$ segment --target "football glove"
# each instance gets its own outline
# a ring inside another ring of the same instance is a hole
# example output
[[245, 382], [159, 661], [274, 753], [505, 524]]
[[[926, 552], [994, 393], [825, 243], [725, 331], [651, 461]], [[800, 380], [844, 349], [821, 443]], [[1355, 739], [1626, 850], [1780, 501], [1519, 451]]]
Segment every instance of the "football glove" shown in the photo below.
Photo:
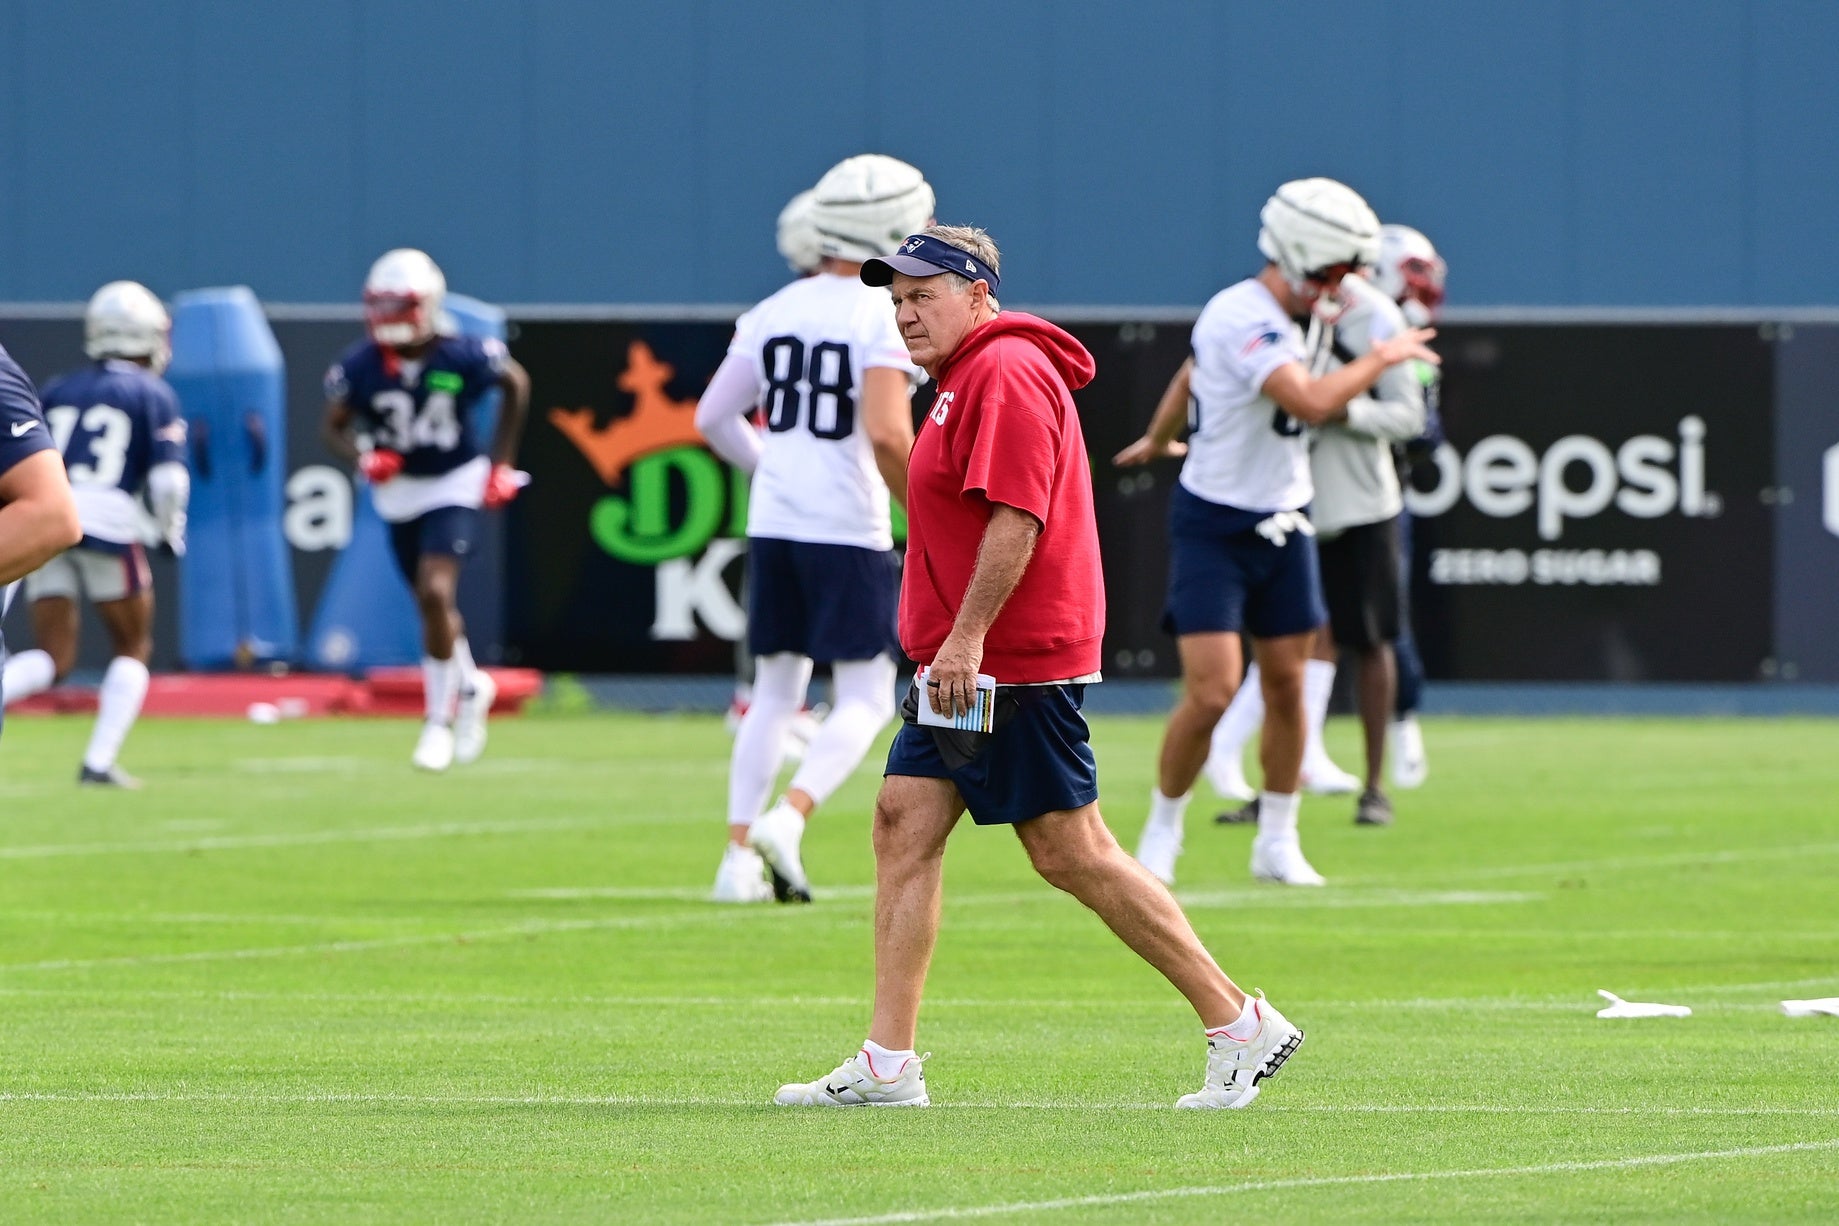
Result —
[[520, 490], [530, 482], [530, 475], [507, 464], [494, 464], [485, 489], [483, 502], [486, 509], [500, 509], [515, 498]]
[[405, 464], [404, 456], [400, 452], [382, 448], [374, 448], [359, 455], [358, 468], [367, 481], [374, 485], [384, 483], [400, 474]]

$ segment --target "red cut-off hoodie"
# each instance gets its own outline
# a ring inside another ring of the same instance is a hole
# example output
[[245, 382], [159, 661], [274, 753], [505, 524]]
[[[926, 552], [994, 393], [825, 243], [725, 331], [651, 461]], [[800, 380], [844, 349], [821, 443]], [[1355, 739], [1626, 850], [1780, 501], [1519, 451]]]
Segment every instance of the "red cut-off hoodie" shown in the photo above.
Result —
[[1092, 356], [1071, 334], [1038, 317], [1009, 310], [969, 332], [937, 373], [937, 392], [909, 457], [909, 535], [899, 614], [900, 640], [909, 657], [928, 665], [951, 630], [995, 502], [1032, 514], [1043, 525], [1033, 557], [985, 639], [981, 669], [1002, 684], [1029, 684], [1080, 677], [1100, 669], [1105, 598], [1088, 458], [1071, 390], [1087, 385], [1096, 373]]

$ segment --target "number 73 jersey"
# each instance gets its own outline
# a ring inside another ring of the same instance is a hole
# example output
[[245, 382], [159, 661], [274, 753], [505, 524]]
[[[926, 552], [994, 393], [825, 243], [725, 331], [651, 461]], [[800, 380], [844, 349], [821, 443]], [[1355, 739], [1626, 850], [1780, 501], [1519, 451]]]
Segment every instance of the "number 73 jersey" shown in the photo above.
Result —
[[854, 276], [819, 274], [789, 284], [740, 317], [728, 354], [748, 361], [757, 380], [766, 429], [764, 446], [749, 494], [748, 536], [891, 550], [889, 493], [875, 464], [872, 446], [859, 418], [859, 401], [867, 368], [892, 368], [918, 379], [895, 322], [889, 291], [865, 285]]
[[139, 499], [150, 469], [161, 463], [186, 463], [186, 427], [176, 395], [162, 379], [134, 362], [106, 359], [49, 381], [41, 397], [51, 435], [64, 460], [86, 542], [93, 546], [128, 545], [143, 539], [143, 519]]
[[326, 399], [347, 404], [355, 416], [358, 433], [370, 435], [376, 446], [403, 454], [405, 475], [426, 477], [442, 475], [475, 459], [482, 453], [470, 426], [471, 410], [482, 396], [497, 386], [508, 356], [504, 344], [496, 339], [471, 337], [437, 337], [428, 350], [413, 361], [405, 361], [367, 339], [353, 344], [325, 374]]

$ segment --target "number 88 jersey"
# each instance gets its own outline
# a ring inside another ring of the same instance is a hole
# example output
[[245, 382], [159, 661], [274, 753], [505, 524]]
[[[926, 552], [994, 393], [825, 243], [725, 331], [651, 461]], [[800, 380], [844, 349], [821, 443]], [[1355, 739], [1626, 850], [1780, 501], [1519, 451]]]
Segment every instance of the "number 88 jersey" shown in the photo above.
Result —
[[740, 317], [728, 354], [748, 361], [757, 381], [766, 428], [763, 449], [749, 495], [748, 536], [888, 550], [892, 548], [888, 491], [875, 464], [871, 443], [859, 419], [859, 400], [867, 368], [894, 368], [918, 379], [897, 328], [888, 291], [862, 284], [856, 277], [825, 273], [794, 281]]
[[175, 392], [160, 378], [134, 362], [106, 359], [54, 379], [45, 386], [41, 398], [52, 439], [63, 457], [87, 545], [93, 548], [125, 547], [142, 539], [141, 518], [138, 499], [151, 469], [158, 464], [186, 462], [186, 429]]
[[437, 337], [426, 352], [409, 361], [367, 339], [353, 344], [325, 374], [326, 399], [346, 404], [356, 417], [358, 432], [369, 435], [377, 447], [397, 451], [405, 457], [404, 473], [411, 476], [439, 476], [465, 464], [482, 454], [470, 424], [471, 411], [481, 396], [496, 387], [508, 356], [504, 344], [496, 339], [471, 337]]

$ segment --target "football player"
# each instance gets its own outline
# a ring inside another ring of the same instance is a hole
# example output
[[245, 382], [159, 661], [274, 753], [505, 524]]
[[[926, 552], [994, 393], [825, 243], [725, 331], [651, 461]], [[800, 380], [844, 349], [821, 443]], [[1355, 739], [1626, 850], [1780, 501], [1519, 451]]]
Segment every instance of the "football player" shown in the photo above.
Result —
[[[1172, 883], [1191, 788], [1208, 755], [1210, 737], [1242, 675], [1240, 631], [1250, 634], [1261, 669], [1266, 712], [1262, 752], [1265, 776], [1250, 864], [1255, 878], [1315, 887], [1324, 882], [1301, 852], [1296, 820], [1305, 735], [1304, 674], [1316, 628], [1326, 620], [1314, 530], [1304, 511], [1312, 496], [1306, 429], [1349, 418], [1349, 403], [1391, 367], [1413, 358], [1436, 361], [1421, 330], [1376, 341], [1367, 353], [1320, 378], [1311, 372], [1299, 320], [1309, 320], [1316, 301], [1376, 254], [1378, 221], [1364, 200], [1342, 183], [1318, 178], [1283, 183], [1262, 209], [1258, 246], [1267, 261], [1260, 272], [1214, 295], [1193, 328], [1193, 355], [1175, 374], [1145, 435], [1115, 457], [1122, 466], [1186, 455], [1170, 508], [1171, 559], [1164, 627], [1176, 636], [1183, 675], [1182, 695], [1169, 720], [1138, 858], [1155, 876]], [[1185, 420], [1191, 433], [1188, 445], [1176, 441]]]
[[[499, 340], [454, 335], [442, 308], [447, 286], [443, 274], [428, 254], [407, 248], [388, 251], [372, 266], [363, 289], [368, 338], [351, 346], [327, 373], [324, 433], [333, 452], [354, 463], [370, 486], [378, 515], [388, 524], [395, 560], [414, 594], [421, 619], [426, 720], [410, 761], [417, 768], [436, 772], [478, 759], [486, 744], [486, 719], [497, 693], [494, 682], [475, 665], [457, 605], [458, 576], [478, 536], [480, 511], [508, 505], [528, 478], [512, 466], [528, 407], [529, 377]], [[470, 410], [494, 387], [504, 395], [489, 453], [473, 435]]]
[[[1427, 758], [1417, 712], [1422, 690], [1423, 668], [1411, 625], [1409, 600], [1412, 552], [1412, 517], [1407, 509], [1400, 516], [1400, 634], [1395, 646], [1398, 678], [1394, 721], [1390, 729], [1393, 783], [1404, 790], [1421, 786], [1428, 774]], [[1405, 225], [1384, 225], [1380, 231], [1379, 255], [1370, 277], [1374, 285], [1398, 304], [1408, 323], [1419, 327], [1431, 325], [1438, 319], [1445, 296], [1447, 266], [1430, 240], [1419, 231]], [[1444, 438], [1438, 408], [1440, 373], [1435, 367], [1418, 366], [1428, 410], [1425, 434], [1397, 448], [1402, 479], [1407, 479], [1412, 464], [1431, 455]]]
[[[0, 616], [4, 615], [20, 579], [82, 539], [82, 526], [65, 470], [48, 429], [31, 381], [4, 350], [0, 347]], [[9, 670], [0, 670], [0, 697], [12, 681]], [[7, 660], [4, 639], [0, 636], [0, 661]]]
[[42, 396], [51, 437], [61, 452], [81, 522], [83, 540], [26, 577], [36, 647], [7, 661], [3, 685], [8, 703], [48, 689], [72, 669], [78, 653], [80, 595], [92, 602], [109, 638], [112, 656], [101, 683], [96, 721], [78, 776], [80, 783], [133, 789], [141, 784], [116, 764], [119, 751], [137, 718], [149, 686], [154, 600], [145, 547], [143, 496], [151, 509], [155, 538], [182, 556], [189, 489], [185, 425], [176, 395], [160, 376], [170, 358], [170, 317], [159, 299], [138, 282], [118, 281], [103, 286], [90, 299], [85, 314], [85, 351], [93, 364], [48, 382]]
[[[752, 701], [738, 729], [731, 761], [727, 845], [712, 896], [724, 902], [809, 901], [800, 843], [808, 815], [848, 777], [894, 713], [895, 615], [900, 569], [891, 534], [889, 496], [904, 503], [906, 458], [913, 439], [910, 397], [919, 372], [910, 362], [887, 294], [861, 284], [861, 262], [887, 254], [932, 219], [934, 194], [919, 170], [890, 156], [855, 156], [833, 167], [816, 186], [809, 211], [823, 254], [817, 275], [794, 281], [741, 317], [728, 353], [698, 405], [697, 426], [719, 455], [753, 475], [749, 506], [749, 646], [756, 658]], [[786, 729], [802, 707], [815, 660], [831, 664], [836, 701], [811, 740], [787, 791], [768, 809], [766, 803], [783, 761]], [[765, 409], [766, 431], [758, 432], [746, 418], [757, 404]]]

